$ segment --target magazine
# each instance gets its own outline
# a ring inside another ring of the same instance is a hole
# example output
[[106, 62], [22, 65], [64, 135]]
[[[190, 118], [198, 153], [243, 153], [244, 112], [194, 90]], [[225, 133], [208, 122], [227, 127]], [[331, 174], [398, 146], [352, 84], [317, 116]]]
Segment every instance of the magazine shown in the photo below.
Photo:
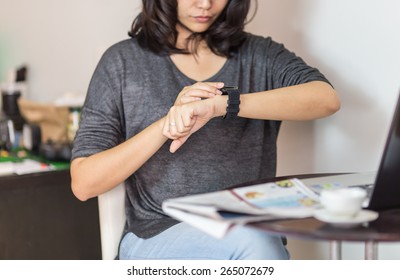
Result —
[[285, 180], [254, 185], [218, 191], [209, 193], [192, 195], [165, 200], [162, 206], [164, 212], [177, 220], [185, 222], [217, 238], [222, 238], [233, 226], [253, 222], [271, 220], [310, 217], [319, 206], [319, 197], [317, 192], [311, 188], [306, 186], [298, 179], [294, 178]]

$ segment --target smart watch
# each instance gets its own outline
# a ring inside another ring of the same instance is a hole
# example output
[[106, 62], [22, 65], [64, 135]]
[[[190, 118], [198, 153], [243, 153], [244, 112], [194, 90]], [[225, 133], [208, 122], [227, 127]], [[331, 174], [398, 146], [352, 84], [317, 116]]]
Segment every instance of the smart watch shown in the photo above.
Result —
[[240, 93], [237, 86], [227, 86], [220, 89], [222, 93], [222, 95], [228, 95], [227, 107], [227, 111], [225, 115], [225, 116], [222, 117], [225, 119], [236, 119], [240, 109], [239, 107], [240, 103]]

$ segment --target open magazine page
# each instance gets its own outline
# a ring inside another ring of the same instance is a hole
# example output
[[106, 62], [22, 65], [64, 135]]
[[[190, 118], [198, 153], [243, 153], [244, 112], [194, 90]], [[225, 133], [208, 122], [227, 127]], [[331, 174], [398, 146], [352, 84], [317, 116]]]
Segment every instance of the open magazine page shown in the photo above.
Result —
[[[302, 217], [311, 215], [314, 208], [318, 203], [318, 196], [312, 191], [305, 186], [297, 179], [292, 179], [271, 183], [262, 184], [246, 187], [233, 189], [229, 191], [240, 200], [241, 200], [253, 209], [249, 210], [245, 213], [256, 214], [262, 214], [267, 213], [282, 217]], [[221, 205], [219, 206], [221, 207], [227, 208]]]
[[230, 228], [235, 225], [258, 221], [288, 218], [302, 218], [312, 216], [314, 210], [318, 205], [318, 196], [304, 185], [297, 178], [283, 181], [267, 183], [232, 189], [203, 194], [193, 195], [166, 200], [163, 204], [163, 209], [165, 213], [176, 219], [187, 223], [216, 237], [223, 237]]

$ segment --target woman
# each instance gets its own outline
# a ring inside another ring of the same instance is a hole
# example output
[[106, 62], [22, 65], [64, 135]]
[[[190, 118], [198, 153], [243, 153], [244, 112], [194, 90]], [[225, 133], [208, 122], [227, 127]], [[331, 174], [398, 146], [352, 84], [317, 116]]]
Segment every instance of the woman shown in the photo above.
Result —
[[[280, 237], [245, 227], [237, 227], [222, 240], [217, 240], [165, 215], [160, 206], [166, 198], [219, 190], [229, 186], [256, 179], [276, 176], [276, 141], [281, 120], [309, 120], [328, 116], [339, 109], [339, 100], [334, 90], [326, 79], [317, 69], [307, 66], [304, 61], [271, 39], [249, 34], [243, 31], [251, 0], [178, 0], [174, 1], [143, 0], [143, 10], [134, 21], [130, 33], [132, 38], [115, 44], [103, 56], [92, 78], [81, 116], [80, 128], [75, 139], [71, 167], [72, 191], [82, 201], [104, 193], [125, 180], [127, 196], [126, 203], [127, 226], [120, 245], [119, 259], [288, 259], [288, 253]], [[223, 85], [238, 86], [241, 96], [221, 94]], [[240, 102], [240, 106], [232, 105], [234, 99]]]

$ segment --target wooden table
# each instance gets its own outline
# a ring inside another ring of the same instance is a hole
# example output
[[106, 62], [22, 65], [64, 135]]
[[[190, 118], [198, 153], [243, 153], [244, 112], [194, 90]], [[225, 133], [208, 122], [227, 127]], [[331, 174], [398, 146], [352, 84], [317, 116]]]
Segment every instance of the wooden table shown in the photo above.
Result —
[[330, 259], [341, 259], [341, 241], [357, 241], [365, 243], [365, 250], [364, 255], [365, 259], [378, 259], [377, 246], [379, 242], [400, 242], [400, 209], [381, 211], [377, 220], [371, 222], [358, 225], [354, 227], [340, 227], [322, 222], [314, 218], [297, 219], [265, 222], [254, 223], [248, 225], [268, 232], [277, 233], [290, 237], [302, 239], [317, 240], [326, 240], [330, 242]]
[[[368, 223], [360, 224], [354, 227], [340, 227], [323, 222], [313, 218], [258, 222], [249, 224], [250, 226], [273, 233], [278, 233], [290, 237], [313, 240], [324, 240], [329, 241], [330, 246], [330, 250], [329, 254], [331, 259], [341, 259], [342, 255], [341, 248], [342, 241], [355, 241], [364, 242], [365, 246], [364, 255], [365, 259], [378, 259], [377, 246], [379, 242], [400, 242], [400, 209], [393, 209], [380, 212], [377, 220]], [[244, 183], [233, 187], [241, 187], [263, 183], [277, 181], [292, 178], [297, 178], [302, 179], [307, 178], [338, 175], [344, 173], [324, 173], [322, 174], [302, 174], [263, 179]]]

